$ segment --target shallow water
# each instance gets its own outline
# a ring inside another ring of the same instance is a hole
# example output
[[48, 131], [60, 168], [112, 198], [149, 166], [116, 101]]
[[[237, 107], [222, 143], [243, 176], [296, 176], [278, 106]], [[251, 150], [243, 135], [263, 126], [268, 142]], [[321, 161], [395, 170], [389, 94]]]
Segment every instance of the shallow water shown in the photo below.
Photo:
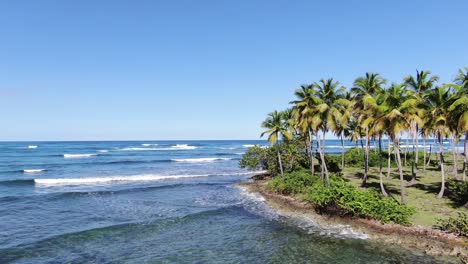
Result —
[[261, 198], [233, 185], [248, 180], [250, 173], [238, 168], [239, 156], [253, 144], [265, 144], [265, 141], [180, 141], [146, 142], [20, 142], [0, 143], [0, 263], [83, 263], [87, 262], [108, 263], [335, 263], [422, 263], [449, 262], [454, 259], [437, 259], [421, 253], [366, 240], [362, 234], [355, 233], [345, 227], [323, 228], [311, 222], [279, 216]]

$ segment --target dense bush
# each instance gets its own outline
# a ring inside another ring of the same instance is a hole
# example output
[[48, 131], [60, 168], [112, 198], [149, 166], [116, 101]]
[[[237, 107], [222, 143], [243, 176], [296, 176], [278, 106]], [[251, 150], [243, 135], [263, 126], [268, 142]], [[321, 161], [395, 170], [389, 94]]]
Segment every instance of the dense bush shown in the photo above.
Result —
[[316, 180], [317, 182], [318, 177], [312, 177], [310, 171], [304, 170], [292, 172], [290, 173], [286, 173], [282, 176], [278, 176], [274, 178], [268, 182], [267, 188], [275, 192], [287, 195], [293, 195], [304, 192], [306, 188], [312, 185]]
[[277, 155], [278, 149], [281, 154], [281, 158], [283, 166], [284, 172], [290, 172], [310, 167], [310, 163], [306, 153], [301, 150], [306, 149], [300, 141], [294, 140], [296, 141], [284, 142], [268, 147], [255, 146], [249, 149], [242, 157], [238, 165], [242, 168], [246, 168], [250, 170], [265, 170], [274, 175], [278, 175], [280, 171], [279, 169], [278, 156]]
[[[361, 148], [351, 148], [345, 152], [345, 163], [347, 167], [351, 167], [364, 168], [364, 150]], [[370, 149], [369, 154], [369, 167], [378, 167], [380, 163], [380, 155], [378, 149]], [[388, 153], [386, 150], [382, 150], [382, 162], [384, 167], [388, 166]], [[419, 152], [418, 162], [418, 166], [423, 166], [423, 152]], [[394, 167], [396, 166], [396, 162], [395, 155], [391, 153], [391, 166]], [[407, 152], [407, 165], [411, 165], [412, 153]], [[401, 153], [402, 163], [404, 157], [403, 153]]]
[[463, 181], [452, 179], [448, 179], [447, 186], [448, 192], [448, 196], [454, 201], [460, 205], [465, 205], [468, 201], [468, 181]]
[[457, 216], [448, 218], [449, 219], [444, 220], [442, 219], [438, 219], [437, 223], [434, 227], [438, 229], [452, 233], [454, 233], [461, 236], [468, 236], [468, 217], [466, 213], [462, 212], [457, 212]]
[[320, 182], [316, 182], [311, 186], [303, 197], [305, 200], [314, 204], [319, 212], [326, 212], [332, 210], [339, 210], [344, 214], [360, 217], [376, 219], [384, 223], [395, 223], [405, 225], [411, 225], [410, 218], [414, 212], [414, 209], [408, 207], [400, 204], [392, 198], [384, 197], [381, 194], [371, 190], [360, 191], [351, 184], [346, 182], [342, 178], [336, 177], [332, 177], [329, 186]]

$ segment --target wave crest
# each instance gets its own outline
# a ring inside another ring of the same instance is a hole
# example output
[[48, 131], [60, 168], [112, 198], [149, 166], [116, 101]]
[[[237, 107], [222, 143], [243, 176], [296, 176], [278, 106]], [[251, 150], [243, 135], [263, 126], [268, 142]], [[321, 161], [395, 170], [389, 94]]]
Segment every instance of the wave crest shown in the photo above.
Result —
[[235, 173], [213, 174], [184, 175], [169, 175], [147, 174], [128, 176], [122, 176], [100, 177], [78, 178], [60, 178], [38, 179], [34, 179], [34, 183], [41, 185], [76, 185], [91, 184], [100, 183], [123, 182], [146, 181], [155, 181], [175, 179], [194, 178], [202, 177], [221, 176], [234, 176], [251, 175], [257, 173], [261, 173], [265, 171], [254, 171], [252, 172]]
[[222, 161], [233, 160], [233, 158], [190, 158], [186, 159], [171, 159], [171, 161], [179, 162], [183, 162], [196, 163], [209, 162]]
[[63, 157], [66, 158], [87, 158], [95, 156], [97, 156], [97, 154], [63, 154]]

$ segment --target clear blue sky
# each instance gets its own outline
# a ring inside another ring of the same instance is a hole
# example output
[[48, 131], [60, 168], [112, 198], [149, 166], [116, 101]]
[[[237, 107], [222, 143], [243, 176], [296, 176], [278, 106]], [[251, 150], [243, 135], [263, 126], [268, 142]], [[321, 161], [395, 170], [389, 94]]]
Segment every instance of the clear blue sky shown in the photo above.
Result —
[[214, 1], [116, 1], [57, 1], [0, 1], [0, 140], [77, 140], [130, 139], [257, 139], [261, 131], [260, 124], [270, 110], [286, 108], [293, 97], [292, 92], [301, 84], [332, 77], [349, 87], [354, 79], [367, 71], [378, 72], [389, 80], [396, 81], [418, 69], [428, 69], [440, 76], [442, 81], [450, 81], [459, 68], [468, 66], [468, 0], [436, 1]]

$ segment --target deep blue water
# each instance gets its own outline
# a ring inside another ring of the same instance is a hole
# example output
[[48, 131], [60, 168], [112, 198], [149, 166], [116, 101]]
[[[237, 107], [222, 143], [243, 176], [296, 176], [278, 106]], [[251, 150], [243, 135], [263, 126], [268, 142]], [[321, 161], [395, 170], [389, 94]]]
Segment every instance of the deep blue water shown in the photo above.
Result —
[[[0, 142], [0, 263], [230, 263], [433, 263], [441, 260], [423, 254], [366, 240], [362, 234], [355, 233], [347, 227], [321, 227], [306, 219], [293, 219], [278, 215], [265, 204], [261, 197], [247, 193], [234, 184], [248, 180], [252, 173], [238, 168], [240, 156], [253, 144], [266, 145], [265, 141], [123, 141], [115, 142]], [[330, 150], [340, 145], [338, 141], [329, 141]]]

